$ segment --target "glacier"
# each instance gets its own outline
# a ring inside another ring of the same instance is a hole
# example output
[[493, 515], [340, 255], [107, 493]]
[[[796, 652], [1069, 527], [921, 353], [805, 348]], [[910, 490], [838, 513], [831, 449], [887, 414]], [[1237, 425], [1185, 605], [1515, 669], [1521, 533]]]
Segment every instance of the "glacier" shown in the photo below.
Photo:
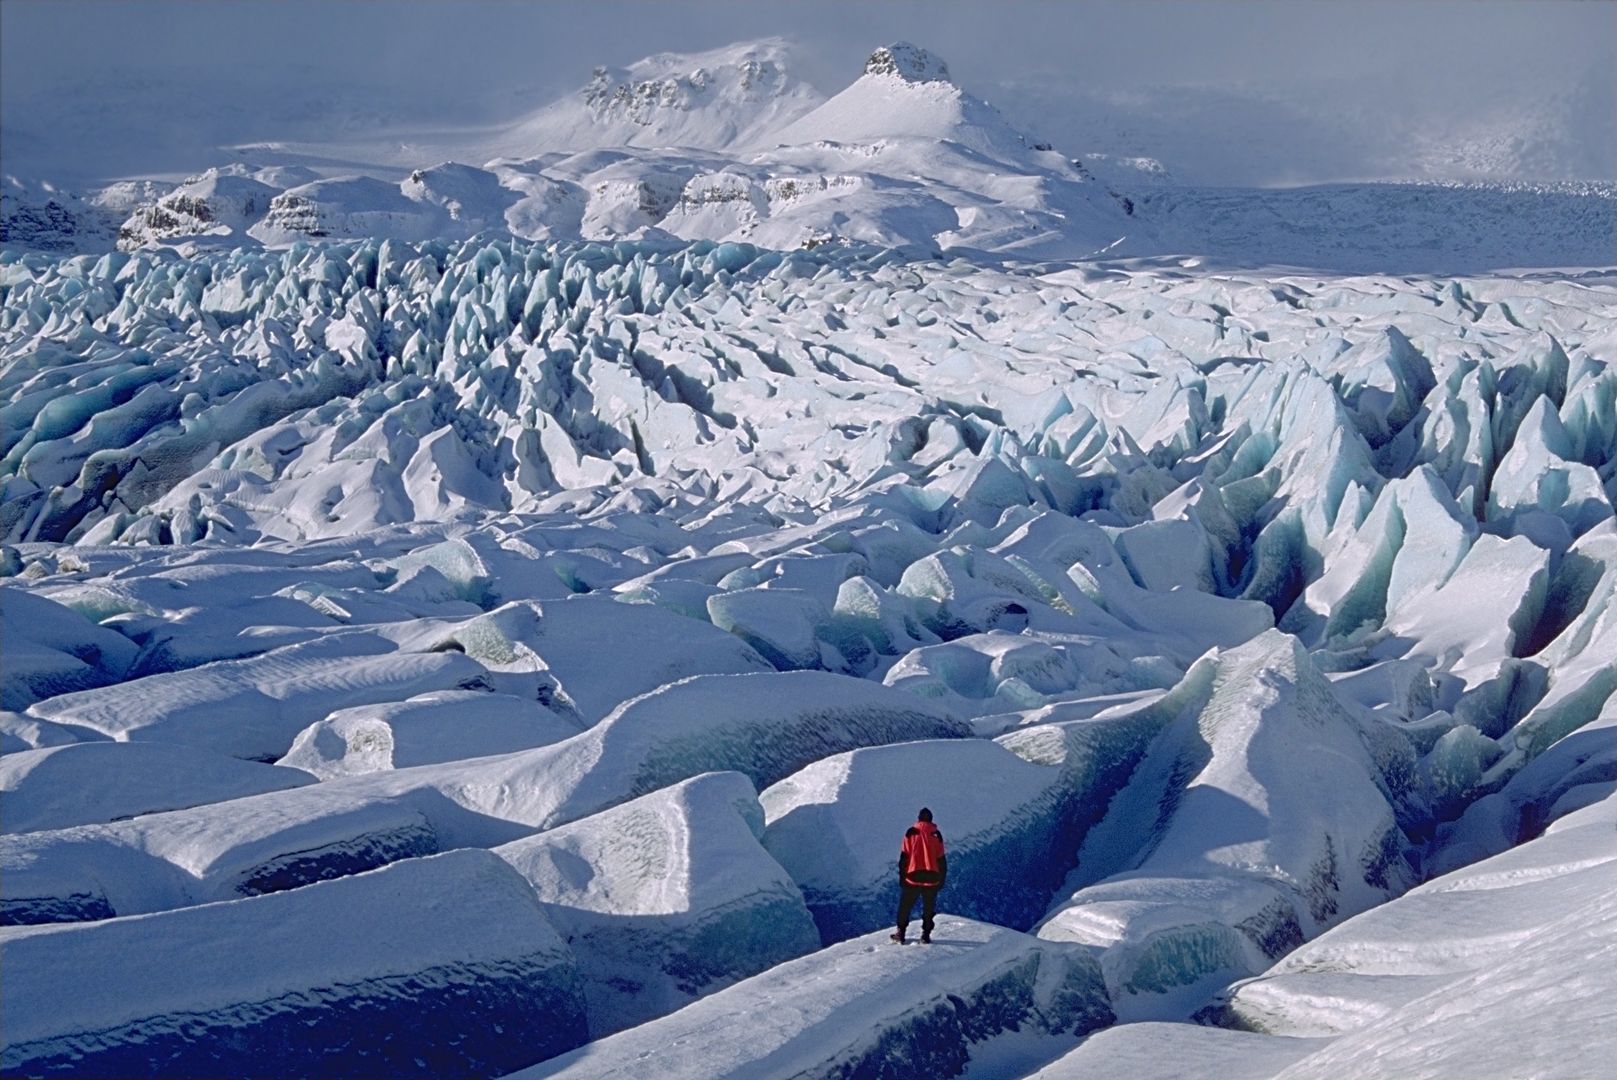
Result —
[[[1213, 997], [1441, 873], [1508, 850], [1610, 790], [1614, 587], [1609, 286], [1538, 277], [1435, 280], [996, 268], [854, 247], [804, 252], [655, 240], [605, 245], [385, 240], [262, 251], [4, 256], [6, 700], [2, 917], [14, 927], [95, 927], [152, 918], [181, 938], [200, 914], [484, 847], [514, 865], [573, 960], [577, 1039], [619, 1039], [880, 928], [892, 914], [892, 837], [918, 805], [934, 805], [957, 859], [943, 909], [1058, 948], [1072, 979], [1027, 970], [1028, 994], [1052, 979], [1088, 1025], [1205, 1021]], [[1017, 1018], [947, 1052], [954, 1069], [1045, 1030], [1045, 1059], [1066, 1050], [1080, 1025], [1033, 1028]], [[643, 891], [678, 865], [694, 891], [672, 907]], [[673, 819], [717, 853], [666, 861]], [[936, 1040], [893, 1028], [879, 1053], [908, 1061]]]
[[[242, 160], [181, 183], [130, 184], [88, 200], [8, 185], [0, 290], [0, 1060], [8, 1073], [565, 1075], [910, 1076], [1252, 1075], [1483, 1070], [1584, 1076], [1609, 1056], [1617, 704], [1617, 303], [1610, 191], [1294, 189], [1262, 195], [1183, 188], [1124, 162], [1083, 164], [1018, 131], [923, 49], [890, 44], [838, 95], [810, 92], [776, 43], [600, 70], [582, 94], [482, 137], [483, 166], [392, 159], [388, 178]], [[933, 808], [951, 857], [933, 944], [891, 944], [898, 840], [920, 806]]]

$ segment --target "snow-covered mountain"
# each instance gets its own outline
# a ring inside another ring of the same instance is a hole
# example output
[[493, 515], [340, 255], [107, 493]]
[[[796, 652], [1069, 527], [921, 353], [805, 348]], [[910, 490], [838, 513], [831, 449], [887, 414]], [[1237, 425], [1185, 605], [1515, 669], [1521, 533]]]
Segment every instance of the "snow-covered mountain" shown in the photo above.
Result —
[[0, 243], [19, 249], [64, 253], [108, 250], [116, 233], [116, 225], [111, 216], [75, 192], [62, 189], [48, 182], [31, 182], [10, 175], [0, 178]]
[[246, 231], [265, 217], [274, 198], [288, 185], [313, 181], [317, 175], [305, 168], [289, 167], [253, 169], [240, 164], [209, 170], [161, 195], [153, 201], [140, 203], [119, 228], [118, 246], [127, 249], [159, 245], [167, 241], [204, 238], [223, 245], [237, 245], [249, 242]]
[[818, 143], [882, 144], [888, 140], [916, 139], [956, 143], [967, 149], [1005, 160], [1014, 160], [1032, 149], [1025, 137], [1015, 131], [994, 108], [953, 83], [947, 65], [940, 57], [906, 42], [877, 48], [867, 61], [862, 75], [846, 89], [804, 116], [772, 133], [771, 140], [782, 147]]
[[[834, 240], [857, 240], [888, 245], [1004, 251], [1029, 256], [1084, 256], [1113, 244], [1132, 229], [1120, 201], [1065, 158], [1015, 132], [993, 108], [951, 83], [943, 60], [905, 43], [876, 49], [859, 78], [828, 102], [791, 76], [788, 50], [776, 41], [689, 56], [659, 55], [619, 73], [602, 72], [580, 92], [476, 145], [498, 183], [486, 183], [480, 218], [521, 237], [540, 239], [640, 237], [650, 230], [686, 239], [743, 240], [787, 249]], [[349, 200], [318, 216], [324, 236], [359, 238], [381, 228]], [[263, 230], [277, 244], [295, 237], [283, 218]], [[439, 235], [467, 235], [469, 230], [445, 223]], [[377, 191], [377, 204], [397, 201]], [[399, 236], [414, 235], [401, 219]]]
[[720, 150], [751, 145], [819, 105], [823, 95], [796, 75], [791, 49], [785, 42], [771, 39], [692, 54], [657, 54], [622, 69], [596, 68], [589, 83], [574, 96], [552, 104], [488, 140], [485, 156], [528, 158], [553, 151], [624, 147]]
[[1025, 260], [1189, 257], [1236, 265], [1277, 264], [1340, 270], [1455, 271], [1494, 267], [1608, 265], [1617, 217], [1617, 190], [1608, 185], [1537, 186], [1386, 184], [1266, 191], [1186, 187], [1153, 159], [1088, 153], [1082, 144], [1054, 146], [1015, 128], [996, 108], [954, 83], [943, 59], [903, 42], [875, 49], [857, 78], [828, 100], [797, 76], [791, 48], [769, 39], [691, 55], [659, 54], [619, 71], [602, 70], [576, 93], [499, 127], [407, 132], [355, 124], [330, 141], [257, 143], [236, 150], [242, 156], [186, 180], [179, 191], [164, 183], [130, 206], [130, 182], [84, 197], [14, 181], [3, 215], [4, 243], [36, 249], [96, 251], [164, 244], [187, 250], [249, 242], [278, 246], [317, 240], [463, 238], [486, 232], [542, 241], [672, 238], [745, 241], [785, 249], [848, 241]]

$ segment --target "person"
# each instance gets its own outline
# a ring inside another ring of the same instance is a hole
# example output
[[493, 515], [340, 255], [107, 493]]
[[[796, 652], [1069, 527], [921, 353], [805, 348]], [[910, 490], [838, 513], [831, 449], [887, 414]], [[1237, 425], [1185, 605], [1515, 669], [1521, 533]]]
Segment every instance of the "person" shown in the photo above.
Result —
[[922, 926], [921, 943], [929, 944], [934, 924], [937, 896], [946, 881], [947, 863], [944, 842], [940, 831], [933, 822], [933, 815], [929, 808], [923, 807], [918, 813], [916, 823], [905, 832], [898, 861], [900, 892], [896, 932], [889, 937], [899, 944], [906, 944], [906, 930], [917, 899], [922, 903]]

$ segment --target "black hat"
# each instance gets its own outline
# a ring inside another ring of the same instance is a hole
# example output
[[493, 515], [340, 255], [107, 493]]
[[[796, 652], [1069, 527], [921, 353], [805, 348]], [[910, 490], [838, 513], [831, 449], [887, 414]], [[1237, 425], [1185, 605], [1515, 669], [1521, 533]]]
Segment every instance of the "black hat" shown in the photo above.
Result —
[[923, 806], [918, 813], [918, 820], [924, 822], [931, 822], [933, 818], [932, 810]]

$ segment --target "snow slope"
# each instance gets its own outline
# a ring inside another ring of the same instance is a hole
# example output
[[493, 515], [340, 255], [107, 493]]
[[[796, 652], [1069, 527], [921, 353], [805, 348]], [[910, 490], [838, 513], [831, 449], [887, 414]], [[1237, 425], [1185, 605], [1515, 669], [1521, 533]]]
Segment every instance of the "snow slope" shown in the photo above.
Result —
[[0, 828], [7, 832], [29, 832], [113, 821], [139, 815], [218, 802], [310, 783], [314, 778], [297, 768], [277, 768], [166, 743], [119, 745], [104, 740], [7, 753], [0, 761]]
[[792, 47], [781, 39], [768, 39], [692, 54], [661, 53], [620, 69], [597, 67], [589, 83], [574, 96], [552, 104], [488, 139], [482, 148], [482, 158], [526, 157], [563, 150], [577, 151], [601, 147], [682, 147], [711, 150], [750, 145], [820, 104], [821, 94], [795, 74]]
[[1399, 732], [1357, 722], [1341, 704], [1296, 639], [1274, 630], [1202, 662], [1213, 668], [1205, 700], [1159, 734], [1141, 764], [1079, 851], [1074, 878], [1083, 885], [1040, 924], [1039, 936], [1096, 946], [1119, 1015], [1165, 1007], [1157, 998], [1236, 973], [1255, 971], [1337, 920], [1403, 892], [1413, 877], [1399, 821], [1415, 756]]
[[982, 155], [1013, 159], [1033, 149], [991, 106], [954, 85], [946, 63], [939, 56], [904, 41], [876, 49], [867, 60], [861, 78], [817, 108], [774, 131], [769, 137], [782, 147], [826, 142], [868, 144], [893, 139], [920, 139], [957, 142]]

